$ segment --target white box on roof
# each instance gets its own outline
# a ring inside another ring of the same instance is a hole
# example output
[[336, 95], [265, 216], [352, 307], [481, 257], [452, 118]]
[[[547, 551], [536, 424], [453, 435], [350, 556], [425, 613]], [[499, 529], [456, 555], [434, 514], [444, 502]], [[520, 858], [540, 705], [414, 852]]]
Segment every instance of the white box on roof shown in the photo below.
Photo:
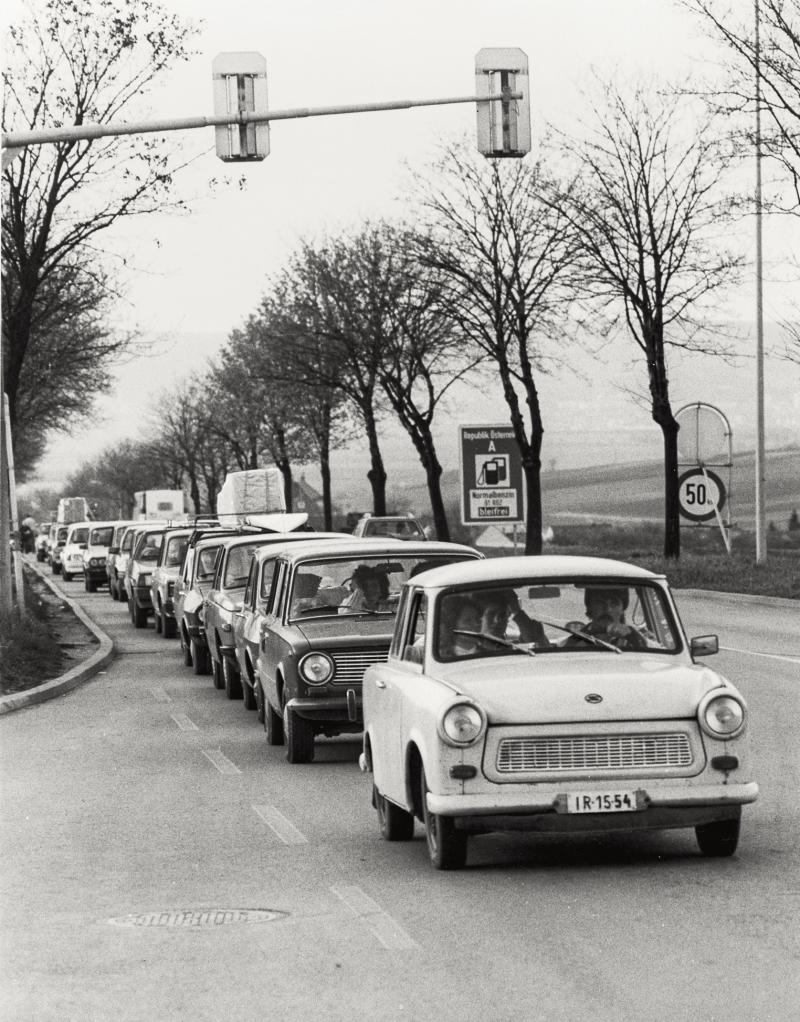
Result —
[[[242, 517], [249, 515], [267, 514], [286, 511], [283, 477], [279, 469], [272, 467], [232, 473], [228, 473], [217, 499], [217, 515]], [[226, 518], [222, 516], [222, 524], [228, 524]]]

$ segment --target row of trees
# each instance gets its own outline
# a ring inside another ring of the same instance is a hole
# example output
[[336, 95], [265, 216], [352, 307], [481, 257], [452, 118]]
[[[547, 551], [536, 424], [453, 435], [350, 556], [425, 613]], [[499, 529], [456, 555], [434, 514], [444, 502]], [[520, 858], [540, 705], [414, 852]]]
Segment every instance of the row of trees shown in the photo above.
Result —
[[[650, 411], [664, 438], [665, 555], [679, 556], [676, 426], [670, 403], [667, 354], [671, 345], [720, 352], [725, 342], [709, 332], [711, 302], [742, 267], [742, 257], [726, 245], [726, 225], [743, 207], [726, 172], [744, 154], [751, 93], [743, 87], [755, 55], [752, 27], [738, 26], [723, 3], [686, 0], [731, 49], [730, 81], [698, 115], [697, 98], [607, 87], [580, 138], [554, 137], [538, 159], [491, 164], [472, 156], [469, 145], [448, 145], [436, 165], [417, 175], [409, 199], [414, 214], [405, 224], [372, 223], [341, 237], [302, 244], [206, 375], [187, 378], [179, 392], [163, 402], [151, 439], [128, 450], [135, 462], [143, 448], [160, 484], [185, 482], [198, 508], [217, 490], [227, 468], [249, 468], [268, 456], [290, 479], [293, 465], [314, 460], [320, 465], [327, 514], [331, 507], [330, 451], [358, 426], [368, 441], [374, 511], [384, 512], [387, 476], [380, 445], [380, 419], [393, 413], [406, 429], [424, 467], [437, 535], [448, 537], [432, 428], [435, 413], [455, 379], [498, 375], [523, 459], [528, 503], [526, 550], [537, 553], [541, 543], [540, 457], [544, 430], [537, 382], [556, 360], [570, 362], [570, 345], [624, 329], [639, 355]], [[16, 430], [35, 456], [44, 436], [38, 417], [27, 428], [20, 416], [27, 372], [36, 373], [36, 352], [47, 358], [52, 332], [27, 329], [24, 317], [47, 307], [48, 284], [69, 264], [79, 277], [95, 265], [82, 247], [53, 244], [71, 223], [83, 224], [83, 240], [122, 216], [164, 203], [172, 177], [161, 149], [137, 143], [142, 164], [125, 194], [92, 217], [69, 215], [57, 204], [29, 204], [29, 195], [71, 197], [119, 158], [89, 142], [56, 150], [51, 176], [30, 157], [3, 176], [15, 215], [3, 231], [4, 346], [8, 346], [6, 377]], [[58, 61], [43, 62], [41, 97], [64, 60], [89, 97], [79, 110], [61, 85], [60, 119], [107, 119], [112, 107], [99, 105], [106, 81], [89, 73], [89, 51], [100, 46], [120, 100], [116, 113], [150, 77], [120, 76], [121, 63], [149, 41], [154, 72], [185, 56], [188, 29], [169, 19], [145, 33], [145, 20], [160, 17], [155, 4], [121, 4], [125, 18], [96, 29], [77, 49], [65, 47], [61, 28], [37, 31], [44, 55], [58, 38]], [[792, 212], [798, 212], [798, 109], [792, 93], [800, 79], [800, 0], [762, 0], [763, 98], [771, 117], [766, 151], [791, 185], [775, 196]], [[63, 333], [89, 341], [98, 387], [117, 348], [104, 347], [102, 306], [92, 302], [98, 337], [67, 307]], [[14, 85], [13, 75], [6, 83], [16, 98], [9, 108], [26, 125], [53, 116], [53, 105]], [[98, 0], [49, 0], [48, 14], [76, 32]], [[723, 107], [735, 130], [723, 132], [712, 122]], [[87, 276], [103, 290], [108, 284], [98, 269]], [[95, 479], [109, 456], [89, 468]], [[93, 388], [87, 381], [80, 389], [85, 403]], [[48, 355], [61, 354], [66, 335]], [[147, 485], [143, 471], [134, 488]]]

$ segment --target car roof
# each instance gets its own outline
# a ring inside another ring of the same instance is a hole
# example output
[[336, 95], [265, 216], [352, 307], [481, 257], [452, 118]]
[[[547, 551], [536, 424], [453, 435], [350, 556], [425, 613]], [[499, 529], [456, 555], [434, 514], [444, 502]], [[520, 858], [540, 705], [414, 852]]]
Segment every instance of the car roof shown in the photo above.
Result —
[[429, 588], [437, 588], [460, 584], [480, 584], [488, 582], [509, 582], [522, 578], [538, 578], [547, 579], [560, 577], [603, 578], [612, 576], [616, 579], [629, 579], [633, 581], [645, 579], [664, 579], [665, 575], [659, 575], [641, 567], [617, 560], [583, 556], [559, 555], [527, 556], [522, 555], [492, 558], [473, 563], [462, 563], [434, 568], [415, 577], [414, 583]]
[[336, 540], [340, 538], [344, 540], [353, 540], [352, 534], [344, 533], [331, 533], [321, 532], [317, 534], [310, 532], [275, 534], [270, 538], [270, 542], [257, 550], [254, 555], [257, 558], [266, 559], [276, 555], [275, 547], [279, 548], [279, 553], [285, 545], [293, 548], [299, 544], [306, 546], [322, 544], [329, 540]]
[[443, 555], [457, 553], [466, 553], [476, 558], [482, 557], [474, 548], [465, 545], [438, 541], [410, 541], [387, 537], [378, 539], [349, 537], [339, 540], [320, 540], [316, 542], [291, 544], [282, 553], [283, 557], [296, 562], [308, 557], [338, 557], [385, 554], [398, 557]]

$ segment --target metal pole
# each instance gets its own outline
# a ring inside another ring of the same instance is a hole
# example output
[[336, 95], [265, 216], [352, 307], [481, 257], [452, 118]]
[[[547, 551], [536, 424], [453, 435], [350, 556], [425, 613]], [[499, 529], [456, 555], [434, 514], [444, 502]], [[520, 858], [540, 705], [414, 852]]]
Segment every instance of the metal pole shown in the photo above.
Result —
[[756, 136], [755, 140], [756, 174], [755, 210], [756, 216], [756, 435], [755, 466], [755, 500], [756, 564], [762, 564], [767, 560], [765, 511], [765, 460], [764, 427], [764, 350], [763, 327], [763, 270], [762, 247], [761, 114], [760, 59], [760, 0], [755, 0], [755, 68]]
[[4, 411], [6, 451], [6, 462], [11, 523], [11, 529], [16, 541], [15, 548], [12, 556], [13, 560], [18, 614], [25, 615], [25, 607], [22, 562], [22, 541], [18, 510], [12, 440], [8, 403], [6, 400]]
[[[13, 608], [10, 539], [10, 508], [6, 454], [5, 417], [6, 396], [0, 383], [0, 613], [7, 615], [11, 613]], [[2, 381], [2, 354], [0, 350], [0, 381]]]

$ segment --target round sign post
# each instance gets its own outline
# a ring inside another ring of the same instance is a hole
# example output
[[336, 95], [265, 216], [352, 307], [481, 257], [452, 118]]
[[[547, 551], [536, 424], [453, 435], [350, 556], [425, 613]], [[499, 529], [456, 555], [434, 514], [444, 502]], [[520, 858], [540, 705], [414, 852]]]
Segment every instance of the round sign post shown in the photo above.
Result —
[[[680, 409], [675, 415], [680, 427], [678, 439], [679, 465], [687, 466], [679, 478], [679, 503], [681, 516], [702, 528], [716, 519], [727, 553], [731, 554], [730, 531], [730, 502], [732, 463], [732, 434], [727, 418], [720, 410], [708, 404], [697, 402]], [[727, 487], [718, 473], [714, 469], [727, 469]], [[726, 509], [724, 521], [721, 512]]]

